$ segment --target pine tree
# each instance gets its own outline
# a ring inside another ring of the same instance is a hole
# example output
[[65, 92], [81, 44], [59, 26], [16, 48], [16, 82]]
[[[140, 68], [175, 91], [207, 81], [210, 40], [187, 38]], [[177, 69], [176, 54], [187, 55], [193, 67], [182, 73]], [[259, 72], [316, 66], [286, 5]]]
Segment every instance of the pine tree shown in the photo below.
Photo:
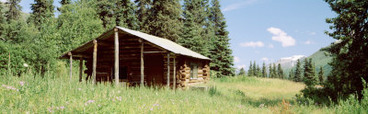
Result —
[[263, 78], [267, 77], [267, 75], [266, 66], [264, 62], [263, 61], [262, 72], [262, 77], [265, 77]]
[[367, 23], [368, 15], [367, 11], [368, 1], [366, 0], [348, 0], [344, 1], [336, 0], [325, 0], [330, 6], [332, 10], [336, 13], [336, 17], [332, 18], [326, 20], [327, 23], [331, 24], [330, 29], [333, 31], [326, 34], [339, 41], [326, 49], [333, 58], [330, 64], [332, 67], [331, 76], [327, 79], [326, 89], [331, 91], [327, 95], [336, 101], [339, 97], [345, 98], [352, 94], [357, 94], [359, 99], [363, 99], [363, 94], [362, 90], [364, 89], [363, 79], [366, 83], [368, 80], [368, 58], [368, 46], [367, 42], [368, 36], [368, 28]]
[[19, 4], [21, 0], [7, 0], [9, 1], [5, 3], [9, 4], [9, 10], [7, 11], [5, 15], [8, 23], [10, 23], [11, 20], [18, 20], [20, 16], [21, 12], [21, 8], [22, 8]]
[[133, 3], [129, 0], [118, 0], [116, 4], [116, 6], [114, 11], [115, 21], [115, 25], [118, 26], [126, 27], [130, 29], [137, 30], [139, 28], [139, 24], [137, 18], [135, 14], [135, 7]]
[[229, 41], [228, 32], [225, 28], [227, 27], [225, 19], [221, 11], [219, 1], [217, 0], [212, 0], [211, 11], [209, 18], [210, 22], [214, 24], [213, 28], [215, 32], [215, 36], [212, 45], [217, 48], [213, 48], [213, 50], [210, 50], [211, 54], [210, 58], [213, 60], [211, 64], [211, 70], [219, 72], [223, 76], [233, 76], [234, 74], [233, 61], [232, 50], [230, 49], [230, 45]]
[[261, 69], [260, 69], [259, 65], [257, 65], [256, 74], [257, 77], [261, 77], [262, 73]]
[[4, 42], [5, 38], [3, 38], [3, 36], [5, 28], [5, 22], [6, 20], [4, 16], [3, 9], [3, 4], [4, 3], [0, 2], [0, 40], [3, 40]]
[[294, 79], [293, 80], [297, 82], [303, 81], [302, 80], [302, 73], [300, 60], [298, 58], [295, 70]]
[[105, 29], [111, 29], [116, 25], [114, 19], [115, 19], [114, 16], [113, 12], [115, 8], [115, 3], [113, 1], [109, 0], [97, 0], [96, 6], [96, 10], [99, 17], [103, 23], [102, 24]]
[[37, 27], [41, 26], [42, 23], [45, 23], [45, 19], [46, 20], [53, 17], [54, 15], [54, 11], [53, 0], [35, 0], [35, 3], [31, 5], [32, 12], [30, 18], [29, 16], [28, 22], [35, 24]]
[[241, 68], [238, 74], [238, 76], [245, 76], [246, 74], [245, 70], [243, 69], [245, 68]]
[[284, 79], [285, 78], [284, 75], [283, 70], [280, 63], [279, 63], [277, 68], [278, 68], [277, 72], [278, 70], [278, 75], [280, 79]]
[[303, 61], [305, 62], [304, 67], [304, 83], [309, 87], [313, 87], [316, 83], [317, 85], [317, 78], [315, 77], [315, 73], [313, 69], [312, 60], [313, 59], [307, 59], [307, 58]]
[[206, 4], [204, 1], [200, 0], [184, 0], [184, 10], [183, 15], [184, 19], [184, 24], [182, 34], [180, 39], [179, 37], [178, 43], [185, 47], [190, 49], [203, 55], [209, 55], [209, 49], [207, 45], [205, 43], [209, 41], [203, 39], [204, 29], [203, 27], [205, 23], [204, 23], [206, 19], [205, 10], [205, 6], [202, 4]]
[[152, 4], [151, 0], [135, 0], [136, 5], [137, 3], [138, 10], [137, 8], [136, 13], [138, 20], [139, 30], [142, 32], [149, 33], [149, 27], [147, 26], [148, 24], [148, 17], [152, 14], [150, 13], [150, 9], [152, 5]]
[[251, 61], [249, 67], [248, 72], [248, 76], [253, 76], [253, 66]]
[[294, 74], [293, 76], [294, 72], [292, 68], [289, 72], [288, 80], [294, 80]]
[[179, 0], [153, 0], [153, 3], [152, 8], [150, 8], [151, 15], [148, 19], [149, 33], [153, 35], [168, 39], [175, 42], [180, 38], [181, 30], [182, 29], [181, 16], [180, 16], [182, 12], [181, 6], [179, 2]]
[[253, 67], [252, 69], [253, 71], [252, 70], [253, 76], [257, 76], [257, 65], [255, 61], [253, 63]]
[[272, 68], [272, 64], [269, 64], [269, 76], [267, 77], [272, 78], [273, 75], [272, 74], [273, 69]]
[[323, 76], [324, 72], [322, 67], [320, 67], [320, 70], [318, 74], [320, 84], [323, 84], [324, 80]]
[[274, 78], [278, 78], [278, 72], [277, 74], [278, 70], [275, 63], [273, 63], [273, 69], [272, 67], [273, 71], [272, 69], [273, 77]]

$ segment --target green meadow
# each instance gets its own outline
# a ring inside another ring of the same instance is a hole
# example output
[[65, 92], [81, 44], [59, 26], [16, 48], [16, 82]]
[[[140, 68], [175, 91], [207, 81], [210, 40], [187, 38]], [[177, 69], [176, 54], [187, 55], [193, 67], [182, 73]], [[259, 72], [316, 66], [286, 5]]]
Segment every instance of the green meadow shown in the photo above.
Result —
[[233, 77], [212, 79], [209, 83], [196, 85], [200, 87], [207, 87], [207, 89], [195, 89], [191, 88], [184, 90], [179, 89], [175, 90], [164, 88], [115, 87], [109, 83], [98, 83], [96, 86], [86, 82], [78, 82], [77, 76], [70, 81], [68, 76], [58, 76], [55, 74], [48, 76], [42, 77], [36, 74], [27, 73], [19, 77], [16, 76], [2, 75], [0, 91], [0, 109], [2, 113], [110, 113], [191, 113], [348, 113], [354, 112], [359, 113], [367, 113], [367, 99], [362, 100], [360, 105], [354, 98], [334, 105], [327, 106], [312, 104], [307, 104], [297, 100], [295, 95], [300, 94], [300, 90], [304, 88], [304, 84], [285, 80], [250, 77]]

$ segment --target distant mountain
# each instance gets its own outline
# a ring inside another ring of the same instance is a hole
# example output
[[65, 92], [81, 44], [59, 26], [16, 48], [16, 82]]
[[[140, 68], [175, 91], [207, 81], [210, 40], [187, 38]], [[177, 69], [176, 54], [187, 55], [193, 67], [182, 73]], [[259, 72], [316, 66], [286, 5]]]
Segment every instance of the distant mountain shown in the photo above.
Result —
[[296, 64], [298, 59], [301, 59], [302, 60], [308, 56], [302, 55], [293, 55], [295, 56], [281, 58], [281, 59], [274, 63], [277, 64], [275, 65], [280, 64], [283, 68], [284, 70], [287, 69], [293, 68]]

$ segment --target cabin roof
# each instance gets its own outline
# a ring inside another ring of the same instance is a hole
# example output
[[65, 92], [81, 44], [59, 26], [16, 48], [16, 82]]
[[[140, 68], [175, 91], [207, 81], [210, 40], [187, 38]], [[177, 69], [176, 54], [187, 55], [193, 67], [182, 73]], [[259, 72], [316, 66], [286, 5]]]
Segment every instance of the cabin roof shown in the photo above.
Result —
[[[177, 54], [191, 57], [200, 59], [209, 60], [211, 59], [184, 47], [170, 40], [147, 34], [145, 33], [129, 29], [118, 26], [115, 27], [119, 30], [119, 34], [121, 32], [129, 34], [137, 37], [149, 42], [162, 48], [173, 53]], [[100, 36], [74, 49], [63, 54], [60, 58], [67, 58], [68, 56], [68, 52], [73, 52], [71, 53], [77, 52], [81, 52], [87, 48], [91, 48], [93, 45], [93, 40], [105, 39], [108, 35], [111, 35], [114, 31], [114, 29], [111, 29]]]

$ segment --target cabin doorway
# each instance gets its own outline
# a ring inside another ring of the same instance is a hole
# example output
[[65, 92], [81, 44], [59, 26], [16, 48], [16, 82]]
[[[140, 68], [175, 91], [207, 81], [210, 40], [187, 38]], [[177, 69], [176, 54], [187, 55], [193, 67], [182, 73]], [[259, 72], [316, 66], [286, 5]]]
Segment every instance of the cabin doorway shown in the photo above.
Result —
[[145, 76], [145, 80], [147, 85], [150, 86], [158, 86], [163, 85], [163, 66], [164, 68], [163, 56], [161, 55], [146, 55], [144, 56]]

